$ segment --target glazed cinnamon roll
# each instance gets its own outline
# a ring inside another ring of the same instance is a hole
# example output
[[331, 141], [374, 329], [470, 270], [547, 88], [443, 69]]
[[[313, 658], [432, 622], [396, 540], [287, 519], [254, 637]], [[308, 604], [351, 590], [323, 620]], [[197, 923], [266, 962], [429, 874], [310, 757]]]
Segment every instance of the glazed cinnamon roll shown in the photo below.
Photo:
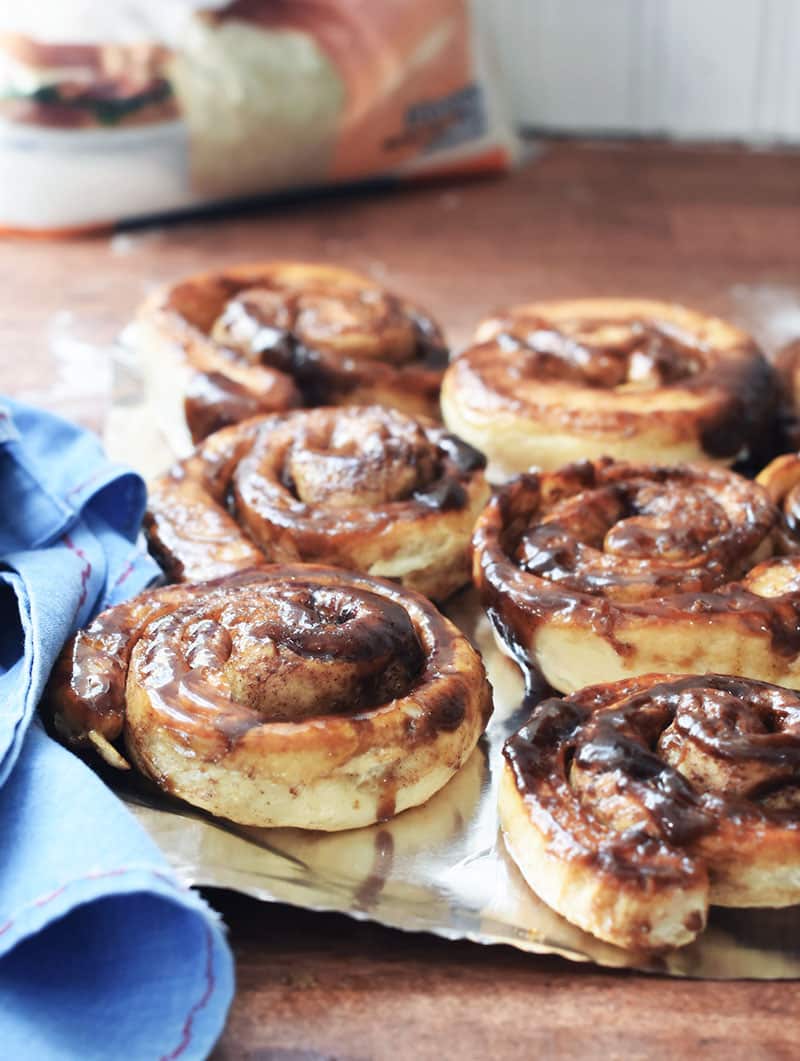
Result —
[[114, 766], [125, 766], [125, 756], [160, 788], [195, 806], [242, 824], [340, 830], [369, 824], [421, 803], [442, 787], [469, 757], [491, 714], [491, 694], [480, 659], [465, 637], [424, 598], [384, 581], [312, 565], [269, 566], [208, 583], [158, 589], [102, 613], [64, 649], [50, 682], [45, 707], [56, 731], [72, 746], [91, 744]]
[[192, 276], [162, 291], [144, 305], [138, 321], [136, 345], [160, 358], [166, 350], [180, 350], [193, 373], [186, 385], [185, 414], [194, 442], [223, 427], [258, 414], [282, 411], [301, 404], [308, 406], [375, 403], [437, 418], [439, 389], [448, 354], [439, 326], [422, 310], [381, 287], [369, 278], [351, 270], [328, 265], [275, 262]]
[[151, 487], [145, 526], [151, 550], [173, 580], [214, 578], [265, 561], [317, 561], [392, 578], [435, 599], [444, 599], [469, 581], [468, 545], [474, 524], [488, 496], [481, 455], [431, 423], [376, 406], [317, 409], [250, 421], [216, 433]]
[[780, 387], [780, 414], [782, 433], [786, 449], [800, 447], [800, 339], [795, 339], [777, 351], [774, 362]]
[[669, 466], [617, 463], [609, 460], [571, 464], [558, 472], [522, 475], [501, 490], [481, 516], [474, 537], [474, 576], [500, 641], [521, 663], [538, 667], [549, 684], [562, 691], [653, 671], [737, 673], [790, 686], [800, 683], [800, 554], [781, 555], [791, 543], [781, 532], [780, 513], [763, 487], [729, 470], [702, 465]]
[[756, 480], [766, 491], [779, 510], [777, 541], [780, 551], [789, 555], [797, 551], [800, 544], [800, 454], [783, 454], [774, 459], [758, 475]]
[[499, 480], [534, 466], [550, 471], [576, 459], [610, 456], [623, 459], [676, 461], [706, 459], [730, 463], [763, 448], [773, 431], [775, 383], [771, 368], [750, 337], [726, 322], [671, 304], [645, 300], [589, 299], [527, 304], [484, 322], [477, 330], [474, 344], [451, 363], [442, 386], [442, 410], [447, 427], [488, 455], [491, 477]]
[[800, 902], [800, 695], [773, 685], [725, 675], [669, 676], [653, 674], [584, 689], [564, 700], [548, 699], [537, 707], [528, 723], [506, 743], [499, 800], [500, 816], [507, 845], [532, 890], [568, 920], [606, 941], [634, 950], [654, 950], [685, 945], [704, 929], [709, 905], [780, 907]]

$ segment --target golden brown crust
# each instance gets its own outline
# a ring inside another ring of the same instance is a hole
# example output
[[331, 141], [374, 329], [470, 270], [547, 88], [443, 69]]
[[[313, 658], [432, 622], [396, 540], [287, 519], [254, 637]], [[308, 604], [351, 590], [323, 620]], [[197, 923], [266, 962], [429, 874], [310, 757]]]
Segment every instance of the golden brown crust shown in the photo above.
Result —
[[474, 577], [499, 636], [520, 660], [541, 668], [550, 685], [569, 692], [589, 683], [657, 670], [737, 673], [784, 684], [800, 683], [800, 555], [781, 556], [780, 514], [763, 487], [725, 469], [702, 465], [646, 466], [608, 460], [568, 466], [556, 473], [523, 475], [499, 491], [479, 520], [474, 537]]
[[510, 846], [532, 888], [563, 915], [603, 939], [633, 949], [657, 949], [689, 943], [705, 926], [708, 904], [739, 906], [786, 906], [800, 901], [800, 696], [793, 691], [737, 677], [709, 674], [702, 676], [651, 675], [585, 689], [563, 700], [549, 699], [538, 706], [528, 724], [506, 743], [500, 819], [512, 838]]
[[468, 547], [473, 526], [488, 496], [481, 455], [429, 421], [415, 420], [394, 411], [375, 407], [317, 409], [248, 421], [210, 436], [192, 455], [151, 486], [145, 526], [151, 549], [172, 579], [195, 580], [220, 576], [265, 561], [315, 561], [396, 578], [404, 585], [442, 600], [469, 581]]
[[72, 744], [83, 745], [99, 731], [107, 744], [123, 736], [128, 757], [161, 788], [197, 806], [244, 824], [339, 829], [367, 824], [424, 801], [441, 787], [470, 755], [491, 714], [491, 694], [480, 659], [463, 635], [425, 599], [385, 581], [313, 565], [274, 565], [203, 584], [167, 587], [103, 612], [66, 647], [49, 686], [45, 705], [57, 731]]
[[523, 305], [481, 324], [473, 344], [447, 370], [442, 392], [442, 411], [449, 428], [486, 453], [498, 479], [534, 466], [550, 471], [572, 460], [608, 455], [631, 460], [680, 460], [705, 459], [729, 462], [762, 449], [767, 436], [771, 435], [776, 382], [768, 364], [749, 336], [723, 321], [670, 304], [646, 300], [588, 299]]
[[199, 377], [191, 382], [185, 405], [188, 424], [195, 442], [220, 428], [258, 413], [279, 412], [301, 404], [309, 406], [372, 403], [387, 405], [414, 415], [438, 416], [438, 394], [448, 354], [439, 327], [425, 312], [382, 288], [366, 276], [344, 268], [315, 264], [275, 262], [231, 268], [221, 273], [198, 274], [161, 291], [144, 306], [139, 316], [146, 329], [141, 343], [179, 348]]

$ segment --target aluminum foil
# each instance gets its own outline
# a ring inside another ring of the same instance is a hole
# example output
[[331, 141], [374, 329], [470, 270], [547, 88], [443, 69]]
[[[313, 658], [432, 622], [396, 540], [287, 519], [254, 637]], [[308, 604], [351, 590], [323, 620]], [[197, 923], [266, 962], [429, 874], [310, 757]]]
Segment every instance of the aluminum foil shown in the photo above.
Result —
[[[498, 827], [496, 792], [503, 740], [522, 725], [530, 713], [520, 671], [498, 648], [472, 589], [453, 598], [446, 610], [482, 653], [494, 690], [495, 711], [488, 729], [470, 759], [449, 784], [425, 805], [371, 827], [336, 834], [242, 827], [200, 813], [158, 792], [133, 775], [117, 775], [107, 778], [189, 885], [226, 887], [265, 901], [279, 901], [314, 910], [336, 911], [410, 931], [425, 930], [448, 938], [507, 944], [527, 951], [557, 954], [571, 960], [687, 977], [776, 979], [800, 977], [800, 906], [782, 910], [712, 910], [707, 929], [692, 945], [656, 957], [625, 951], [598, 940], [576, 928], [547, 907], [528, 888], [506, 851]], [[106, 439], [112, 454], [151, 475], [166, 466], [185, 444], [180, 424], [165, 414], [164, 404], [130, 355], [130, 336], [117, 364], [114, 402]], [[747, 301], [740, 291], [735, 298], [740, 311]]]

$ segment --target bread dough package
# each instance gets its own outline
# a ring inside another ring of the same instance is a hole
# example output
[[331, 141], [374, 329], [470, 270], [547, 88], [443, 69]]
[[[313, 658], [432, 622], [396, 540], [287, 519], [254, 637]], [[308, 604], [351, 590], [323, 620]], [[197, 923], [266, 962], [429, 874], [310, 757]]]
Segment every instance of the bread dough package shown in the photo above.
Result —
[[516, 143], [486, 51], [487, 38], [468, 0], [379, 0], [204, 0], [133, 0], [123, 5], [94, 0], [40, 0], [32, 5], [10, 5], [0, 12], [0, 227], [36, 231], [82, 229], [295, 191], [364, 181], [501, 171], [514, 161]]

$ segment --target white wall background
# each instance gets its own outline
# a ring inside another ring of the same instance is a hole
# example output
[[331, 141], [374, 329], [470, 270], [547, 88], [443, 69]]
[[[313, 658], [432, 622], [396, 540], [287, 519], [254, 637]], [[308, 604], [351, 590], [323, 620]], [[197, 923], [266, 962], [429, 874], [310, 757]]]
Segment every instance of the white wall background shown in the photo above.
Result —
[[698, 138], [800, 141], [800, 0], [480, 0], [495, 32], [501, 65], [505, 71], [516, 119], [524, 126], [545, 130], [662, 134]]

